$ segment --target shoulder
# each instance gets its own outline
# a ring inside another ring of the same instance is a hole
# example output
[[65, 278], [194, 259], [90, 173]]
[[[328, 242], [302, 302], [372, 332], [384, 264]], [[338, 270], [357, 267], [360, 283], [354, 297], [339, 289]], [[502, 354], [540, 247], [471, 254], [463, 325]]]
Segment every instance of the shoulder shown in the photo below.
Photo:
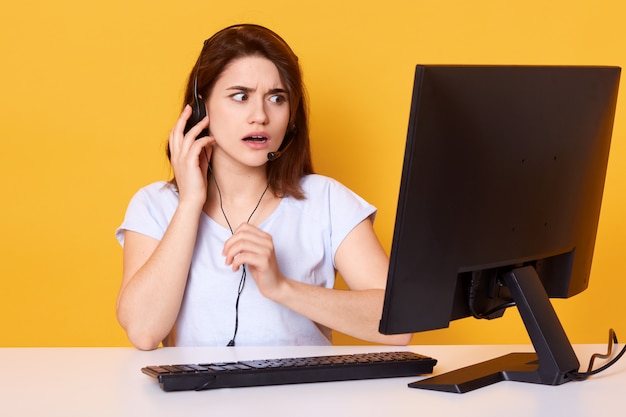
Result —
[[362, 198], [345, 185], [335, 179], [317, 174], [311, 174], [302, 178], [301, 185], [307, 199], [314, 199], [328, 201], [338, 203], [348, 201], [353, 201], [365, 204], [367, 204]]
[[138, 190], [137, 194], [141, 194], [155, 196], [165, 196], [175, 194], [177, 194], [176, 186], [171, 183], [167, 181], [158, 181], [144, 186]]
[[376, 208], [346, 186], [340, 182], [332, 178], [317, 174], [311, 174], [302, 178], [301, 183], [302, 188], [305, 194], [305, 200], [301, 203], [319, 214], [326, 213], [332, 216], [354, 216], [363, 218], [372, 215], [376, 212]]
[[178, 200], [178, 194], [175, 186], [169, 182], [165, 181], [158, 181], [144, 186], [137, 191], [133, 197], [133, 199], [141, 199], [151, 201], [168, 200], [173, 199]]
[[174, 186], [168, 182], [162, 181], [147, 185], [141, 188], [134, 194], [129, 203], [126, 212], [123, 223], [116, 231], [116, 235], [119, 241], [123, 244], [125, 230], [130, 230], [141, 233], [156, 239], [161, 238], [178, 204], [178, 195]]
[[304, 176], [301, 180], [301, 186], [308, 198], [310, 194], [314, 195], [318, 193], [335, 189], [344, 191], [351, 192], [349, 189], [338, 181], [332, 178], [318, 174], [312, 174]]
[[129, 204], [129, 210], [149, 211], [151, 213], [158, 212], [162, 212], [166, 215], [177, 207], [179, 199], [177, 191], [175, 186], [169, 182], [165, 181], [159, 181], [145, 186], [139, 189], [132, 198]]

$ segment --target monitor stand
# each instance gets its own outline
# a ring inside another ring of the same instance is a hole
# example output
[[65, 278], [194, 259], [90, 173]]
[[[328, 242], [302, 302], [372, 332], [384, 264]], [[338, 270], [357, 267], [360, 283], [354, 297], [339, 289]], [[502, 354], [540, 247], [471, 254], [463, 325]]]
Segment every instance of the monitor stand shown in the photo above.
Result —
[[569, 381], [568, 373], [578, 371], [579, 367], [578, 359], [552, 306], [548, 296], [533, 266], [525, 266], [505, 273], [502, 278], [503, 284], [508, 287], [517, 306], [533, 345], [536, 353], [513, 353], [491, 360], [411, 383], [408, 387], [459, 393], [463, 393], [502, 381], [510, 381], [527, 382], [548, 385], [559, 385]]

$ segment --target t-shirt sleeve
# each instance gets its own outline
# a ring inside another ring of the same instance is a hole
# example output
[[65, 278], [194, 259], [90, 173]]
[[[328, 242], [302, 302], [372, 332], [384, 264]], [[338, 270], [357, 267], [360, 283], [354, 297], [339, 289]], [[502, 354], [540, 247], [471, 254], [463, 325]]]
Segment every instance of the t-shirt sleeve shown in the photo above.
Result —
[[150, 185], [141, 189], [132, 197], [127, 208], [123, 222], [116, 230], [115, 234], [118, 241], [123, 247], [124, 244], [124, 233], [128, 230], [140, 233], [158, 240], [161, 240], [169, 223], [178, 203], [177, 195], [172, 186], [166, 183], [163, 182]]
[[335, 180], [331, 180], [329, 187], [329, 204], [331, 227], [332, 233], [331, 240], [333, 259], [339, 246], [347, 236], [359, 223], [368, 218], [374, 221], [377, 209], [351, 190]]

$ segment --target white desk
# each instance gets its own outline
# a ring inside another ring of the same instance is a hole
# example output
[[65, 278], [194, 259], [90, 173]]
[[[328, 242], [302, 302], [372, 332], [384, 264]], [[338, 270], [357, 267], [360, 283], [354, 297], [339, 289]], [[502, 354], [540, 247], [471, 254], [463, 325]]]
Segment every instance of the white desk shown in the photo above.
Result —
[[[288, 417], [317, 416], [343, 416], [347, 417], [419, 415], [426, 416], [496, 416], [501, 417], [524, 416], [596, 416], [614, 412], [623, 413], [626, 381], [626, 358], [606, 371], [583, 382], [571, 382], [558, 386], [549, 386], [510, 382], [503, 382], [465, 394], [442, 393], [408, 388], [407, 384], [421, 377], [213, 390], [200, 392], [162, 392], [155, 380], [140, 373], [140, 368], [148, 365], [320, 355], [389, 350], [402, 350], [396, 347], [360, 346], [337, 346], [333, 347], [229, 348], [167, 348], [149, 352], [143, 352], [128, 348], [0, 348], [0, 409], [3, 416], [210, 416], [220, 417], [257, 416]], [[435, 369], [437, 374], [515, 351], [531, 351], [529, 346], [409, 346], [409, 350], [437, 358], [439, 362]], [[581, 370], [585, 370], [591, 353], [607, 351], [604, 345], [577, 345], [575, 349], [581, 363]]]

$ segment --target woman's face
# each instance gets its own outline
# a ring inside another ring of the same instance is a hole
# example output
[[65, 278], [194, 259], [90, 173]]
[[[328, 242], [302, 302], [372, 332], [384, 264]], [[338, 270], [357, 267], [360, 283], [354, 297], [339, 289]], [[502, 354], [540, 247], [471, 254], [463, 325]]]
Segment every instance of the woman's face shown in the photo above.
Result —
[[211, 133], [215, 140], [214, 157], [223, 153], [235, 160], [249, 166], [261, 166], [267, 162], [267, 153], [278, 149], [284, 138], [290, 117], [289, 97], [275, 65], [268, 59], [258, 56], [250, 56], [234, 60], [225, 69], [217, 80], [207, 102], [207, 106]]

